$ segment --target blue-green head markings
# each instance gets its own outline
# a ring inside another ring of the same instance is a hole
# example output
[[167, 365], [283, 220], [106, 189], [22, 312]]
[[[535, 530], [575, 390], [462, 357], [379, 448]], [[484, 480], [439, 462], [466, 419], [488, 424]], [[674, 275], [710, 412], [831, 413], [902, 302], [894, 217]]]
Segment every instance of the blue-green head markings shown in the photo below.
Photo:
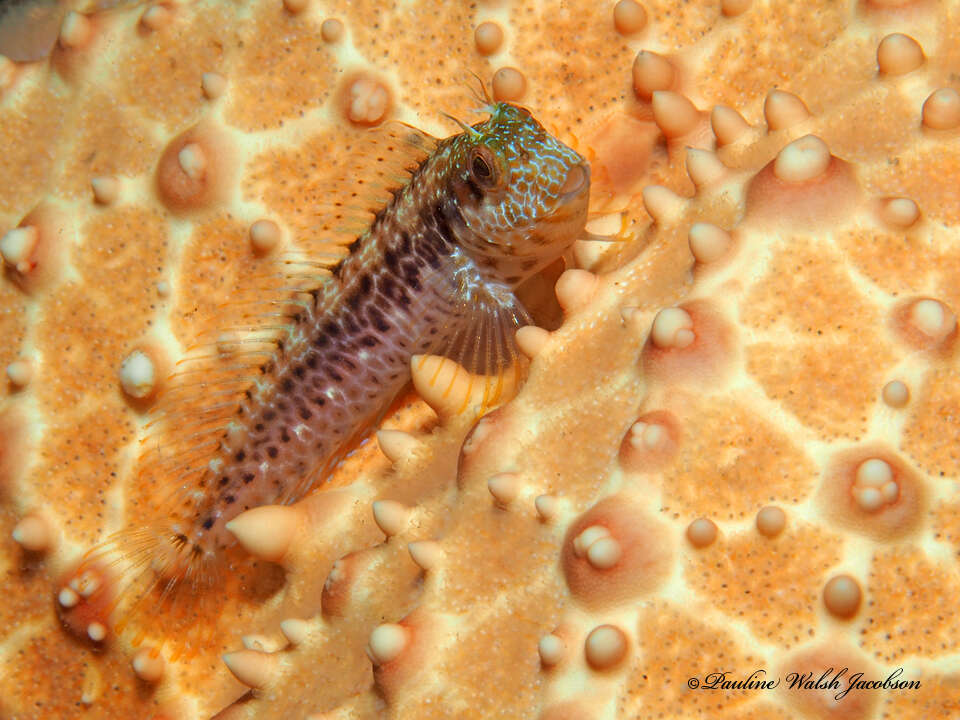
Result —
[[590, 180], [589, 166], [583, 157], [551, 135], [523, 108], [507, 103], [497, 103], [489, 107], [490, 118], [441, 143], [437, 156], [443, 158], [448, 201], [456, 202], [463, 225], [456, 231], [458, 244], [480, 264], [493, 270], [504, 281], [514, 285], [563, 254], [582, 232], [586, 220]]

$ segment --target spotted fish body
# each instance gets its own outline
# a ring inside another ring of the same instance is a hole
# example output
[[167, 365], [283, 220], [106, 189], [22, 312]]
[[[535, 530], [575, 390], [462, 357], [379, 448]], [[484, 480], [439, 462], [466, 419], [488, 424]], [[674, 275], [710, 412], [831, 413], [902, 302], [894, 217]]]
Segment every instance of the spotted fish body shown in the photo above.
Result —
[[362, 433], [366, 432], [410, 379], [410, 358], [417, 353], [444, 354], [477, 373], [496, 374], [516, 357], [513, 334], [528, 318], [512, 291], [519, 283], [563, 254], [582, 231], [586, 216], [590, 172], [583, 158], [548, 134], [524, 109], [503, 102], [489, 107], [490, 119], [439, 142], [356, 243], [326, 284], [312, 292], [246, 396], [204, 474], [201, 490], [192, 492], [178, 514], [157, 532], [158, 542], [166, 543], [159, 565], [169, 577], [202, 575], [196, 565], [213, 565], [224, 549], [236, 541], [224, 525], [243, 510], [261, 505], [294, 501], [316, 486]]

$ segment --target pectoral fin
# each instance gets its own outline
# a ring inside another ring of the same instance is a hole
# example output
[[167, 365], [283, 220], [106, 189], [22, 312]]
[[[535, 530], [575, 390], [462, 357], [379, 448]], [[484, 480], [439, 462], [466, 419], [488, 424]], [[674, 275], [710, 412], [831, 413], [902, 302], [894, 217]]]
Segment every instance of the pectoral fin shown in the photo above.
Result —
[[[434, 377], [420, 377], [419, 385], [448, 396], [456, 387], [465, 388], [461, 412], [478, 405], [481, 412], [508, 399], [517, 386], [526, 369], [526, 361], [515, 340], [516, 330], [531, 323], [530, 315], [512, 292], [506, 287], [472, 279], [463, 281], [450, 320], [432, 352], [455, 362], [466, 372], [467, 378], [453, 378], [449, 372], [436, 373]], [[450, 387], [437, 388], [440, 383]], [[453, 400], [452, 405], [458, 406], [458, 402]]]

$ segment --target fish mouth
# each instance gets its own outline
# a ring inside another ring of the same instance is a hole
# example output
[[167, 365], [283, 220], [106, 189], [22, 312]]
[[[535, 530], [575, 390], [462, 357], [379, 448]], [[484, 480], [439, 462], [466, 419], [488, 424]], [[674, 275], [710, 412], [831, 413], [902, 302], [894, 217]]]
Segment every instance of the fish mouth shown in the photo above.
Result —
[[589, 188], [590, 180], [590, 169], [588, 163], [584, 162], [572, 167], [568, 172], [564, 183], [560, 188], [558, 192], [559, 200], [563, 203], [573, 199]]

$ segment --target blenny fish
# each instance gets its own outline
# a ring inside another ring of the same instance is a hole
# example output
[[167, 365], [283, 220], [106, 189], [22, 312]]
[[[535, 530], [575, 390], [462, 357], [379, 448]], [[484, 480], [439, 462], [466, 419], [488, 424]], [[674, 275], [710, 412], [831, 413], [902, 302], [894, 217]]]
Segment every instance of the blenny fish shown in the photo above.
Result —
[[123, 531], [112, 544], [167, 594], [186, 580], [194, 586], [209, 585], [227, 548], [237, 543], [226, 524], [244, 510], [266, 504], [294, 502], [321, 483], [357, 438], [370, 430], [411, 377], [411, 358], [418, 353], [448, 356], [473, 373], [496, 377], [519, 358], [514, 333], [530, 319], [515, 294], [516, 286], [563, 255], [584, 231], [590, 183], [589, 166], [583, 157], [551, 135], [523, 107], [501, 102], [486, 106], [489, 118], [441, 141], [421, 134], [424, 157], [356, 241], [324, 282], [308, 292], [226, 424], [219, 426], [217, 448], [195, 454], [193, 480], [185, 484], [183, 470], [168, 481], [177, 502], [154, 526]]

